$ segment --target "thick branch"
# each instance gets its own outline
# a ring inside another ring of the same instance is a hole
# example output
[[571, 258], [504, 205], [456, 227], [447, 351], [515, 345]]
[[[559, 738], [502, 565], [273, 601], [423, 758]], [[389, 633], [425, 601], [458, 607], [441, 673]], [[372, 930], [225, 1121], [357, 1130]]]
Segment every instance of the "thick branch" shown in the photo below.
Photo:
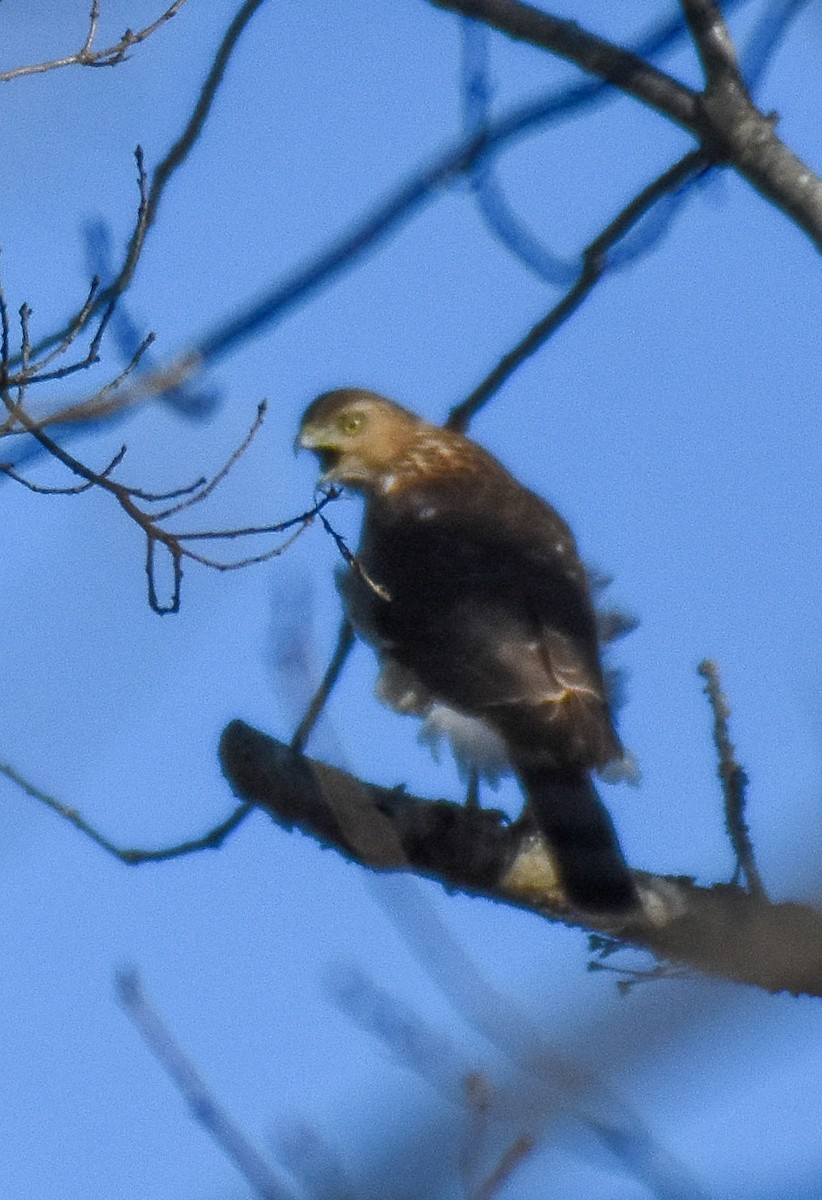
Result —
[[574, 63], [585, 71], [601, 78], [665, 114], [686, 128], [693, 129], [697, 118], [698, 95], [639, 56], [591, 33], [572, 21], [559, 19], [518, 0], [429, 0], [437, 7], [454, 11], [483, 22], [514, 38], [547, 50]]
[[689, 17], [699, 12], [703, 18], [694, 31], [710, 84], [701, 96], [632, 53], [602, 39], [571, 22], [560, 20], [517, 0], [429, 0], [433, 5], [477, 19], [515, 38], [540, 47], [569, 60], [667, 116], [690, 131], [715, 160], [733, 166], [755, 189], [794, 220], [822, 250], [822, 180], [776, 137], [773, 118], [757, 111], [731, 64], [726, 45], [708, 19], [713, 6], [702, 0], [687, 5]]
[[682, 0], [682, 8], [702, 64], [706, 85], [716, 85], [729, 80], [741, 81], [734, 47], [721, 11], [715, 0]]
[[733, 886], [698, 887], [691, 879], [634, 872], [645, 910], [617, 927], [569, 909], [560, 892], [556, 873], [546, 846], [524, 819], [510, 824], [501, 812], [468, 808], [444, 800], [432, 801], [362, 782], [350, 774], [295, 753], [291, 748], [236, 720], [225, 729], [219, 746], [223, 770], [237, 797], [265, 808], [284, 828], [297, 828], [347, 857], [373, 869], [409, 871], [437, 879], [446, 886], [525, 908], [547, 918], [587, 927], [705, 973], [775, 991], [822, 995], [822, 914], [798, 904], [773, 904]]

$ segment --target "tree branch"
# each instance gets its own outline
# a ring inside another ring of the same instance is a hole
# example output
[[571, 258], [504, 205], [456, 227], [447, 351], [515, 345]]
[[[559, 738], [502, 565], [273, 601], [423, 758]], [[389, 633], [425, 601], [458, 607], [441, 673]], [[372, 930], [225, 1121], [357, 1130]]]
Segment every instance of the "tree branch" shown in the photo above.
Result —
[[[120, 270], [112, 283], [98, 294], [85, 317], [85, 322], [101, 308], [106, 307], [106, 323], [118, 299], [130, 286], [144, 247], [146, 238], [156, 218], [160, 203], [169, 181], [187, 158], [202, 131], [232, 55], [245, 29], [265, 0], [244, 0], [227, 28], [185, 127], [153, 172], [150, 183], [145, 177], [142, 161], [142, 150], [138, 147], [137, 152], [141, 186], [141, 204]], [[64, 339], [66, 330], [78, 327], [79, 315], [75, 313], [64, 329], [43, 340], [34, 350], [39, 353]], [[190, 364], [184, 355], [172, 368], [184, 380], [199, 363]]]
[[0, 763], [0, 774], [4, 775], [26, 794], [60, 816], [111, 856], [128, 865], [139, 865], [146, 862], [160, 862], [198, 852], [205, 849], [217, 849], [244, 820], [252, 809], [252, 805], [245, 803], [238, 806], [228, 818], [198, 838], [190, 839], [178, 844], [153, 850], [125, 848], [117, 845], [91, 825], [77, 810], [62, 803], [27, 780], [8, 764]]
[[[603, 79], [689, 130], [715, 160], [733, 167], [768, 200], [782, 210], [822, 249], [822, 180], [777, 137], [773, 117], [759, 113], [738, 78], [732, 78], [727, 53], [723, 51], [715, 23], [710, 39], [705, 27], [710, 23], [707, 19], [699, 24], [700, 50], [713, 76], [706, 90], [701, 96], [630, 52], [587, 31], [575, 23], [558, 19], [517, 0], [428, 0], [432, 5], [478, 19], [506, 34], [552, 52]], [[692, 10], [707, 13], [707, 0], [693, 0]]]
[[463, 402], [452, 408], [446, 423], [448, 428], [464, 431], [470, 421], [480, 409], [526, 359], [535, 353], [554, 332], [574, 313], [601, 278], [608, 266], [607, 253], [662, 198], [673, 193], [709, 165], [711, 161], [704, 151], [696, 150], [690, 152], [637, 194], [589, 245], [582, 254], [578, 277], [558, 303], [554, 305], [500, 361]]
[[681, 0], [683, 11], [701, 61], [707, 86], [720, 86], [729, 82], [742, 83], [735, 50], [730, 34], [719, 6], [714, 0]]
[[512, 37], [549, 51], [573, 63], [588, 73], [599, 77], [663, 113], [682, 126], [692, 130], [698, 118], [698, 94], [630, 51], [590, 33], [575, 22], [557, 18], [518, 0], [428, 0], [436, 7], [453, 11], [483, 22]]
[[697, 886], [691, 879], [634, 872], [644, 909], [618, 925], [571, 910], [563, 898], [548, 848], [525, 818], [510, 824], [502, 812], [467, 808], [444, 800], [432, 801], [363, 782], [348, 773], [295, 753], [290, 747], [236, 720], [223, 731], [219, 749], [223, 770], [235, 794], [246, 803], [260, 805], [287, 830], [295, 827], [354, 861], [376, 870], [408, 871], [436, 879], [446, 886], [527, 909], [542, 917], [582, 926], [647, 950], [661, 960], [673, 960], [701, 972], [775, 991], [822, 995], [822, 913], [797, 904], [774, 904], [732, 885]]
[[76, 65], [90, 67], [116, 66], [128, 57], [128, 51], [148, 38], [158, 29], [172, 19], [187, 0], [176, 0], [154, 21], [137, 32], [127, 29], [119, 41], [103, 49], [95, 50], [93, 45], [97, 32], [100, 13], [100, 0], [92, 0], [88, 30], [84, 43], [80, 49], [71, 55], [35, 64], [22, 66], [0, 73], [0, 82], [5, 82], [28, 75], [43, 73], [64, 67]]
[[737, 874], [741, 874], [750, 892], [764, 899], [766, 894], [756, 863], [753, 846], [745, 817], [747, 774], [736, 758], [734, 746], [730, 738], [729, 727], [730, 708], [722, 688], [716, 663], [706, 659], [699, 664], [698, 672], [705, 681], [705, 692], [709, 700], [714, 720], [713, 736], [718, 758], [717, 771], [723, 792], [726, 828], [737, 860]]

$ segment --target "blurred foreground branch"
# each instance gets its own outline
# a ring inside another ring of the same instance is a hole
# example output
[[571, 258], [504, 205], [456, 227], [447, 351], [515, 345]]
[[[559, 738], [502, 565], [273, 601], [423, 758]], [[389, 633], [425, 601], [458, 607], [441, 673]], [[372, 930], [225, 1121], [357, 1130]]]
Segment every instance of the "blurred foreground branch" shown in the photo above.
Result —
[[117, 975], [117, 993], [123, 1008], [187, 1103], [192, 1113], [208, 1134], [236, 1167], [259, 1200], [293, 1200], [294, 1193], [279, 1181], [272, 1168], [219, 1102], [192, 1061], [185, 1053], [159, 1014], [150, 1002], [135, 971], [123, 971]]

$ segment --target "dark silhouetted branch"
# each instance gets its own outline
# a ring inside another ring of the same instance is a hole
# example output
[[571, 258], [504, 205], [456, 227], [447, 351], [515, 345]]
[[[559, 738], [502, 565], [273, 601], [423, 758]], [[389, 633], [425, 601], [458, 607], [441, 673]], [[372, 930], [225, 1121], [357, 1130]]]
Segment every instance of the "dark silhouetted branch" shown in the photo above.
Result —
[[734, 46], [722, 12], [715, 0], [681, 0], [682, 8], [701, 62], [707, 86], [712, 87], [722, 86], [729, 82], [738, 84], [742, 82]]
[[126, 848], [118, 846], [95, 828], [74, 808], [62, 803], [30, 782], [8, 764], [0, 763], [0, 772], [26, 794], [54, 812], [108, 853], [127, 865], [138, 865], [148, 862], [161, 862], [209, 849], [217, 849], [243, 821], [253, 809], [251, 804], [240, 804], [228, 818], [198, 838], [185, 841], [176, 845], [153, 850]]
[[697, 150], [689, 153], [640, 192], [584, 251], [581, 268], [577, 280], [561, 299], [502, 359], [466, 399], [451, 410], [447, 422], [449, 428], [463, 431], [478, 411], [526, 359], [536, 352], [543, 344], [576, 310], [593, 289], [607, 268], [609, 250], [662, 198], [674, 191], [707, 167], [710, 161], [705, 152]]
[[705, 973], [775, 991], [822, 995], [822, 914], [800, 904], [769, 904], [764, 898], [729, 884], [699, 887], [689, 878], [634, 872], [644, 909], [617, 926], [569, 909], [560, 889], [548, 848], [525, 818], [511, 824], [503, 813], [469, 808], [443, 800], [431, 801], [412, 796], [401, 788], [391, 789], [365, 783], [350, 774], [297, 754], [288, 746], [237, 720], [226, 727], [219, 746], [223, 770], [237, 797], [266, 809], [282, 827], [298, 829], [360, 864], [377, 870], [408, 871], [439, 880], [447, 887], [519, 906], [542, 916], [585, 927], [647, 950], [662, 960], [673, 961]]
[[717, 665], [706, 658], [699, 665], [698, 670], [705, 683], [704, 691], [709, 700], [714, 720], [713, 736], [718, 758], [717, 770], [722, 788], [726, 827], [737, 862], [735, 878], [740, 875], [751, 893], [761, 898], [766, 895], [757, 866], [745, 814], [746, 802], [747, 774], [737, 760], [729, 732], [730, 709], [721, 685]]
[[693, 129], [697, 119], [698, 94], [655, 67], [638, 54], [596, 36], [573, 21], [561, 19], [517, 0], [429, 0], [435, 7], [450, 10], [482, 22], [517, 40], [524, 41], [561, 57], [656, 109], [687, 129]]
[[[542, 48], [572, 62], [660, 112], [689, 131], [717, 162], [731, 166], [768, 200], [782, 210], [822, 249], [822, 181], [776, 136], [774, 118], [758, 111], [737, 79], [733, 79], [714, 27], [709, 49], [701, 48], [709, 56], [713, 79], [703, 94], [696, 93], [638, 56], [587, 31], [575, 22], [559, 19], [518, 0], [428, 0], [433, 5], [483, 22], [511, 37]], [[707, 9], [708, 0], [694, 0], [694, 8]]]

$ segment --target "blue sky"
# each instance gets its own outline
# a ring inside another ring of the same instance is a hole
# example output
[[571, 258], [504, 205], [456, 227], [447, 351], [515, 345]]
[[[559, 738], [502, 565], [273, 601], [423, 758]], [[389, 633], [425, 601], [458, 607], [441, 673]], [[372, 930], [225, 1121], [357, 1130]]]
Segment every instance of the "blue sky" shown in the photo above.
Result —
[[[385, 884], [256, 814], [219, 853], [129, 871], [0, 779], [4, 904], [0, 1169], [8, 1194], [37, 1198], [246, 1196], [243, 1183], [190, 1116], [114, 1000], [114, 971], [136, 966], [150, 996], [235, 1120], [284, 1169], [283, 1140], [299, 1126], [341, 1157], [359, 1195], [385, 1194], [378, 1167], [396, 1152], [409, 1170], [396, 1195], [462, 1196], [454, 1163], [468, 1135], [459, 1091], [466, 1074], [483, 1071], [511, 1110], [488, 1149], [533, 1126], [546, 1141], [506, 1194], [636, 1198], [649, 1193], [597, 1144], [577, 1109], [554, 1121], [551, 1076], [526, 1114], [527, 1088], [508, 1060], [527, 1030], [595, 1078], [589, 1101], [637, 1119], [712, 1197], [818, 1196], [821, 1165], [818, 1005], [704, 980], [664, 981], [618, 996], [613, 975], [588, 972], [585, 935], [414, 881]], [[822, 755], [820, 272], [811, 242], [742, 182], [727, 174], [698, 187], [655, 252], [605, 280], [583, 308], [480, 414], [471, 432], [570, 519], [587, 560], [614, 575], [613, 597], [642, 620], [615, 655], [630, 676], [621, 732], [643, 768], [642, 786], [606, 792], [632, 864], [712, 882], [732, 872], [697, 661], [716, 657], [733, 711], [733, 738], [751, 779], [749, 819], [765, 881], [775, 897], [820, 902]], [[234, 716], [286, 737], [336, 635], [335, 548], [317, 527], [279, 561], [226, 576], [188, 567], [180, 614], [159, 618], [146, 605], [142, 539], [106, 495], [47, 498], [3, 483], [4, 701], [0, 757], [125, 845], [161, 845], [202, 832], [233, 807], [215, 756], [220, 729]], [[166, 194], [127, 304], [163, 359], [185, 348], [334, 238], [398, 181], [459, 134], [459, 22], [421, 0], [265, 4], [242, 39], [201, 140]], [[482, 225], [467, 185], [457, 181], [324, 292], [217, 364], [207, 379], [222, 399], [209, 422], [188, 423], [158, 405], [71, 443], [87, 463], [102, 465], [127, 441], [121, 477], [160, 491], [217, 469], [244, 434], [262, 397], [270, 414], [249, 452], [188, 528], [283, 520], [310, 504], [316, 464], [290, 450], [300, 413], [316, 392], [345, 383], [376, 388], [440, 421], [559, 295], [516, 263]], [[82, 227], [102, 216], [121, 246], [136, 208], [134, 145], [153, 166], [182, 127], [233, 5], [190, 3], [120, 68], [29, 77], [4, 85], [1, 269], [10, 308], [32, 305], [35, 337], [66, 317], [88, 287]], [[629, 100], [620, 100], [515, 144], [499, 168], [515, 208], [558, 253], [573, 257], [635, 192], [689, 148], [688, 137]], [[455, 772], [417, 746], [415, 727], [372, 701], [373, 662], [357, 650], [312, 748], [372, 779], [435, 795], [458, 795]], [[822, 169], [819, 111], [822, 8], [808, 4], [761, 80], [760, 105], [779, 111], [781, 136], [815, 169]], [[4, 0], [2, 68], [63, 53], [83, 41], [86, 3]], [[490, 52], [499, 110], [576, 77], [572, 69], [497, 37]], [[613, 37], [639, 34], [662, 10], [647, 2], [609, 6], [582, 0], [553, 9]], [[397, 1028], [404, 1009], [440, 1040], [435, 1080], [399, 1061]], [[389, 1043], [371, 1032], [377, 993], [354, 1015], [334, 999], [361, 972], [389, 997]], [[458, 946], [487, 981], [473, 1016], [446, 998]], [[103, 8], [102, 41], [152, 19], [159, 5], [135, 0]], [[422, 962], [396, 913], [413, 904], [436, 962]], [[277, 663], [295, 638], [306, 648], [314, 678], [290, 678]], [[697, 64], [686, 44], [663, 64], [696, 86]], [[339, 502], [334, 524], [355, 535], [357, 502]], [[742, 44], [763, 5], [750, 2], [733, 24]], [[66, 482], [54, 464], [28, 467], [40, 482]], [[82, 394], [83, 376], [32, 403]], [[505, 1018], [490, 1036], [491, 991]], [[493, 799], [517, 809], [513, 786]], [[99, 371], [119, 369], [111, 351]]]

